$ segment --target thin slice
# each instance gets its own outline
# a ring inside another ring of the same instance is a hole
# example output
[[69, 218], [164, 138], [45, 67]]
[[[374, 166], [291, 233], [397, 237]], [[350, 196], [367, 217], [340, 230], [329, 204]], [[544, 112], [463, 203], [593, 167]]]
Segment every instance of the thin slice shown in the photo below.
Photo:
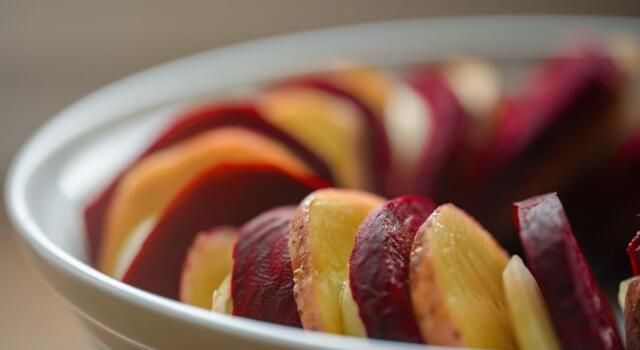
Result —
[[233, 301], [231, 297], [231, 274], [229, 273], [223, 280], [218, 288], [213, 292], [212, 299], [212, 311], [226, 314], [231, 315], [233, 312]]
[[305, 195], [314, 190], [326, 186], [325, 182], [315, 176], [302, 176], [268, 164], [222, 164], [204, 171], [182, 188], [158, 217], [157, 221], [123, 278], [123, 282], [168, 298], [177, 299], [179, 295], [179, 286], [181, 270], [189, 248], [197, 232], [218, 226], [238, 226], [262, 212], [276, 206], [298, 203]]
[[127, 239], [140, 223], [156, 215], [167, 206], [172, 197], [195, 176], [206, 168], [225, 163], [261, 163], [272, 164], [300, 176], [309, 176], [313, 174], [312, 170], [302, 161], [281, 144], [257, 133], [242, 128], [226, 127], [202, 133], [174, 146], [147, 156], [126, 174], [115, 191], [107, 216], [105, 230], [99, 256], [99, 266], [102, 272], [113, 275], [117, 256]]
[[340, 295], [340, 308], [341, 306], [344, 333], [351, 336], [365, 338], [368, 336], [359, 314], [359, 308], [353, 297], [353, 295], [348, 281], [344, 281], [342, 288], [342, 291]]
[[477, 222], [460, 209], [451, 204], [446, 204], [437, 208], [419, 229], [415, 237], [411, 255], [410, 280], [411, 296], [417, 321], [425, 343], [436, 345], [507, 349], [516, 348], [509, 322], [507, 307], [502, 286], [502, 273], [508, 262], [508, 255]]
[[289, 244], [295, 283], [294, 292], [303, 327], [307, 329], [339, 334], [346, 334], [342, 316], [341, 297], [345, 283], [348, 279], [348, 264], [358, 226], [370, 211], [383, 203], [383, 199], [368, 193], [350, 190], [324, 189], [315, 192], [306, 197], [299, 206], [292, 220]]
[[288, 244], [290, 222], [296, 207], [292, 206], [273, 208], [257, 216], [239, 228], [238, 240], [233, 251], [233, 266], [231, 284], [231, 296], [233, 300], [233, 315], [296, 327], [301, 327], [293, 292], [294, 283]]
[[114, 272], [112, 277], [116, 279], [121, 280], [130, 265], [135, 258], [144, 242], [155, 225], [157, 220], [157, 217], [150, 217], [149, 219], [145, 220], [136, 227], [130, 235], [129, 235], [117, 254], [116, 253]]
[[441, 69], [448, 82], [449, 86], [465, 111], [470, 125], [465, 131], [465, 144], [472, 149], [480, 147], [487, 142], [498, 119], [498, 108], [502, 95], [504, 83], [496, 65], [480, 59], [471, 57], [451, 58], [442, 65]]
[[509, 262], [503, 273], [503, 282], [507, 304], [509, 308], [510, 321], [520, 350], [536, 350], [540, 349], [557, 350], [561, 349], [558, 339], [556, 335], [544, 301], [536, 281], [519, 256], [513, 256]]
[[569, 349], [623, 349], [622, 343], [613, 324], [608, 303], [597, 285], [592, 271], [582, 254], [560, 201], [555, 192], [522, 201], [514, 204], [517, 224], [522, 244], [532, 273], [539, 285], [549, 310], [557, 334], [563, 347]]
[[409, 260], [414, 237], [418, 229], [436, 207], [432, 202], [421, 197], [409, 195], [390, 200], [381, 207], [370, 212], [358, 229], [350, 258], [349, 271], [350, 291], [359, 308], [358, 320], [363, 324], [367, 335], [372, 338], [413, 342], [420, 343], [422, 339], [415, 319], [409, 292]]
[[394, 85], [394, 81], [388, 74], [381, 70], [359, 65], [353, 65], [347, 68], [336, 70], [329, 75], [329, 80], [338, 87], [352, 94], [357, 98], [362, 101], [378, 116], [382, 116], [385, 110], [385, 106]]
[[282, 85], [296, 85], [300, 83], [315, 82], [321, 81], [324, 84], [328, 84], [352, 96], [363, 103], [372, 113], [378, 117], [383, 117], [386, 104], [390, 94], [393, 89], [395, 84], [394, 80], [387, 71], [366, 66], [356, 62], [338, 59], [331, 62], [327, 70], [321, 72], [303, 75], [284, 81]]
[[[390, 86], [381, 87], [376, 85], [377, 80], [385, 80], [382, 73], [375, 71], [364, 73], [357, 69], [347, 69], [322, 75], [302, 77], [285, 83], [283, 86], [294, 86], [317, 90], [328, 94], [354, 107], [365, 126], [365, 147], [369, 151], [361, 155], [366, 159], [367, 170], [371, 178], [371, 183], [373, 190], [379, 193], [386, 193], [390, 191], [391, 171], [391, 152], [386, 130], [383, 121], [383, 117], [377, 109], [378, 100], [384, 98], [382, 106], [386, 104], [386, 91]], [[369, 88], [371, 96], [365, 91], [358, 88], [357, 84], [351, 84], [350, 81], [361, 76], [372, 83]], [[384, 94], [377, 90], [385, 90]]]
[[180, 279], [180, 289], [179, 300], [189, 304], [207, 309], [211, 309], [212, 298], [211, 297], [213, 292], [222, 282], [226, 276], [230, 273], [232, 265], [232, 259], [231, 254], [233, 246], [237, 236], [237, 232], [234, 228], [228, 227], [218, 227], [199, 233], [196, 237], [187, 254]]
[[384, 120], [392, 155], [393, 175], [391, 189], [394, 194], [411, 193], [413, 184], [413, 178], [422, 154], [428, 144], [434, 126], [431, 107], [416, 91], [407, 84], [400, 82], [394, 88], [389, 97], [384, 116]]
[[370, 189], [373, 185], [369, 180], [367, 159], [369, 152], [366, 140], [366, 127], [365, 122], [355, 107], [347, 102], [337, 98], [326, 92], [300, 87], [278, 87], [264, 93], [259, 100], [262, 112], [267, 120], [287, 132], [320, 157], [329, 165], [338, 185], [353, 188]]

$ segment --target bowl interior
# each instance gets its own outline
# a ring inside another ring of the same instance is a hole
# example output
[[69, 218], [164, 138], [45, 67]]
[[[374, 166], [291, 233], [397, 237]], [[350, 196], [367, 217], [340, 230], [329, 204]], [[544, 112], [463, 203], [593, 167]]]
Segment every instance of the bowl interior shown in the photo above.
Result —
[[61, 250], [46, 257], [55, 265], [66, 259], [86, 260], [82, 215], [82, 208], [120, 169], [135, 157], [179, 110], [198, 100], [251, 93], [251, 87], [286, 75], [325, 68], [334, 58], [347, 58], [377, 66], [401, 69], [408, 65], [454, 56], [471, 55], [497, 60], [509, 77], [524, 63], [540, 57], [564, 41], [587, 32], [596, 37], [623, 30], [640, 37], [640, 23], [634, 20], [593, 18], [552, 18], [507, 17], [404, 21], [333, 29], [270, 39], [200, 54], [152, 69], [111, 85], [85, 98], [61, 113], [35, 135], [16, 158], [7, 185], [7, 200], [12, 217], [28, 244], [37, 245], [40, 251], [49, 249], [42, 242], [49, 242]]

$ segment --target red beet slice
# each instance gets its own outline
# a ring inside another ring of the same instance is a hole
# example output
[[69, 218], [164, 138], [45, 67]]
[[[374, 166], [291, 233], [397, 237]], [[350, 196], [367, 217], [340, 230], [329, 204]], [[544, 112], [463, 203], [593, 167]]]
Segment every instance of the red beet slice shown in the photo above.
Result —
[[231, 292], [233, 303], [233, 315], [296, 327], [302, 327], [293, 293], [294, 282], [288, 245], [289, 227], [290, 221], [296, 208], [294, 205], [272, 209], [259, 215], [242, 226], [239, 230], [238, 239], [233, 252], [233, 267], [231, 281]]
[[583, 256], [581, 249], [576, 240], [561, 203], [556, 194], [554, 193], [531, 198], [514, 204], [516, 224], [519, 229], [520, 238], [532, 273], [536, 279], [548, 307], [557, 333], [564, 348], [569, 349], [623, 349], [622, 343], [616, 331], [607, 302], [597, 285], [592, 271]]
[[507, 101], [501, 122], [486, 150], [480, 165], [490, 172], [502, 169], [545, 140], [548, 134], [565, 131], [567, 127], [576, 128], [580, 125], [572, 125], [591, 111], [592, 103], [604, 98], [610, 100], [613, 92], [620, 87], [621, 81], [620, 73], [611, 58], [603, 52], [593, 47], [586, 47], [571, 55], [552, 58], [546, 62], [532, 74], [528, 84], [520, 94]]
[[374, 111], [358, 98], [330, 81], [319, 76], [310, 76], [291, 80], [284, 83], [284, 85], [299, 86], [319, 90], [341, 99], [353, 105], [362, 117], [367, 125], [367, 140], [370, 153], [366, 155], [369, 159], [370, 169], [374, 188], [377, 193], [386, 194], [389, 192], [391, 169], [391, 156], [389, 142], [387, 136], [386, 131], [382, 122], [382, 116], [376, 115]]
[[457, 152], [461, 148], [467, 120], [467, 116], [456, 96], [451, 89], [445, 76], [435, 69], [426, 69], [414, 73], [408, 78], [407, 82], [425, 101], [431, 112], [429, 116], [433, 119], [428, 123], [430, 128], [429, 139], [425, 144], [413, 178], [413, 184], [411, 188], [411, 192], [427, 196], [433, 196], [441, 186], [441, 180], [446, 181], [445, 177]]
[[372, 211], [359, 227], [350, 259], [349, 271], [350, 285], [354, 299], [359, 308], [359, 314], [368, 336], [373, 338], [421, 343], [422, 339], [414, 317], [413, 309], [409, 293], [409, 260], [414, 237], [418, 229], [436, 207], [432, 202], [419, 196], [407, 195], [386, 202], [381, 208]]
[[178, 299], [180, 274], [185, 257], [195, 235], [199, 232], [215, 226], [238, 226], [265, 210], [278, 206], [297, 203], [311, 191], [327, 186], [325, 182], [317, 177], [298, 178], [271, 165], [253, 164], [228, 164], [214, 167], [198, 176], [178, 194], [160, 216], [123, 278], [124, 282], [156, 294], [175, 299]]
[[627, 350], [640, 350], [640, 279], [635, 279], [630, 282], [625, 300], [624, 316], [626, 340], [626, 346]]
[[241, 126], [271, 137], [281, 142], [307, 163], [317, 174], [330, 181], [332, 178], [330, 170], [324, 162], [286, 133], [275, 127], [262, 118], [257, 110], [252, 104], [243, 102], [228, 102], [226, 103], [205, 105], [184, 114], [166, 129], [135, 161], [121, 172], [104, 190], [87, 205], [84, 214], [88, 245], [88, 249], [90, 261], [94, 263], [102, 237], [106, 212], [118, 183], [128, 171], [144, 157], [185, 140], [195, 135], [215, 128], [227, 126]]
[[[510, 237], [510, 205], [514, 200], [561, 188], [592, 168], [599, 158], [604, 158], [615, 137], [614, 126], [618, 121], [614, 113], [622, 83], [621, 76], [611, 57], [597, 48], [591, 47], [582, 47], [569, 54], [551, 58], [534, 70], [522, 91], [504, 101], [501, 120], [489, 142], [465, 173], [470, 188], [462, 192], [463, 197], [456, 198], [493, 232], [506, 240]], [[493, 206], [487, 206], [486, 202], [493, 202]]]

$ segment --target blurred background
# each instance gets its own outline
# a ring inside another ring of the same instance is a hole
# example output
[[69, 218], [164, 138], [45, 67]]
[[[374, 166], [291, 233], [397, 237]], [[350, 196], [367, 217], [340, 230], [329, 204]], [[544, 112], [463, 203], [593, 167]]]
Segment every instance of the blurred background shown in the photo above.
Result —
[[[10, 161], [19, 147], [34, 130], [62, 108], [97, 88], [134, 72], [184, 55], [251, 39], [289, 32], [330, 26], [390, 19], [460, 15], [505, 14], [582, 14], [640, 16], [640, 7], [637, 0], [582, 1], [496, 0], [470, 3], [436, 0], [404, 0], [388, 1], [366, 0], [334, 0], [312, 1], [288, 0], [130, 1], [66, 1], [0, 0], [0, 176], [3, 181]], [[79, 325], [52, 290], [39, 279], [20, 255], [4, 210], [4, 201], [0, 200], [0, 349], [85, 349], [91, 346]]]

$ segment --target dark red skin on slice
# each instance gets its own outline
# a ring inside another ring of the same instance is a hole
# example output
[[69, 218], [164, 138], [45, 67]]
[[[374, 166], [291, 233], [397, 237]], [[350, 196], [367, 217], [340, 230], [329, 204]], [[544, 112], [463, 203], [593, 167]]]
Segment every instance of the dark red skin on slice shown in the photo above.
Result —
[[269, 322], [301, 328], [301, 324], [293, 292], [294, 285], [293, 274], [288, 246], [289, 224], [295, 210], [295, 205], [272, 209], [261, 214], [249, 221], [240, 228], [238, 238], [233, 251], [233, 265], [231, 281], [231, 292], [233, 303], [233, 315]]
[[403, 341], [419, 343], [423, 341], [414, 317], [413, 309], [409, 293], [409, 264], [411, 248], [415, 234], [420, 226], [434, 210], [436, 205], [421, 196], [407, 195], [388, 201], [381, 207], [370, 212], [358, 229], [350, 259], [350, 285], [354, 299], [359, 307], [359, 315], [365, 327], [368, 337], [380, 339]]
[[640, 232], [638, 232], [629, 244], [626, 251], [630, 260], [630, 263], [632, 268], [632, 272], [633, 276], [638, 276], [640, 273], [639, 268], [640, 270]]
[[626, 339], [626, 346], [627, 350], [640, 350], [640, 279], [635, 279], [629, 284], [627, 294], [625, 300], [624, 318]]
[[414, 73], [408, 78], [407, 82], [424, 100], [428, 105], [431, 111], [430, 128], [432, 132], [421, 154], [412, 182], [409, 192], [431, 197], [435, 195], [441, 181], [449, 169], [456, 153], [462, 145], [466, 123], [468, 118], [457, 97], [451, 89], [446, 78], [436, 69], [429, 68]]
[[386, 131], [382, 122], [382, 117], [375, 114], [372, 109], [359, 99], [353, 95], [320, 76], [311, 76], [288, 80], [280, 86], [299, 86], [319, 90], [332, 95], [346, 101], [355, 107], [364, 120], [367, 127], [367, 138], [368, 142], [367, 149], [371, 151], [365, 156], [369, 158], [369, 174], [372, 176], [374, 189], [378, 193], [384, 195], [388, 195], [392, 184], [391, 173], [391, 156], [389, 143]]
[[296, 177], [270, 165], [254, 164], [227, 164], [214, 167], [200, 174], [181, 190], [162, 213], [123, 278], [123, 282], [159, 295], [178, 300], [179, 292], [179, 283], [183, 262], [196, 234], [212, 227], [225, 225], [238, 226], [262, 212], [277, 206], [297, 203], [313, 190], [328, 186], [320, 177]]
[[477, 165], [487, 171], [497, 171], [514, 161], [545, 133], [553, 131], [552, 126], [568, 115], [568, 111], [571, 107], [583, 94], [587, 90], [595, 87], [604, 91], [612, 91], [617, 89], [622, 82], [620, 73], [610, 57], [596, 48], [590, 47], [584, 47], [577, 53], [568, 57], [564, 56], [554, 58], [549, 60], [533, 73], [527, 85], [519, 95], [507, 101], [501, 122]]
[[220, 127], [231, 126], [243, 127], [270, 137], [281, 142], [304, 161], [320, 176], [331, 182], [333, 178], [330, 171], [326, 164], [310, 151], [284, 132], [264, 120], [256, 109], [251, 103], [243, 102], [225, 102], [227, 103], [206, 105], [185, 113], [164, 131], [134, 162], [122, 171], [85, 209], [84, 216], [87, 235], [89, 257], [91, 262], [94, 263], [102, 237], [105, 220], [105, 216], [115, 190], [120, 181], [129, 170], [146, 156], [188, 139], [200, 133]]
[[557, 334], [563, 347], [567, 349], [591, 349], [595, 350], [614, 349], [624, 349], [612, 319], [608, 303], [603, 294], [597, 286], [593, 272], [585, 260], [574, 235], [561, 203], [556, 194], [552, 193], [528, 199], [514, 204], [516, 225], [518, 226], [520, 238], [530, 269], [538, 284], [548, 307]]

